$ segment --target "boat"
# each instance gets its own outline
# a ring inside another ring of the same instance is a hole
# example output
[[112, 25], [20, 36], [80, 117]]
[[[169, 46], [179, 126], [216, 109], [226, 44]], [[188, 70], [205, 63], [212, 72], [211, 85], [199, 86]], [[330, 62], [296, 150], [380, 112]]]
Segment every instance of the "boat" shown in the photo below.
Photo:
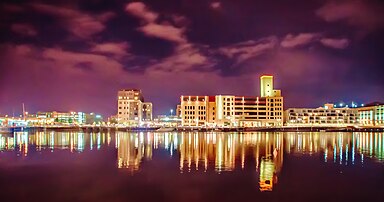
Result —
[[156, 130], [158, 132], [170, 132], [175, 131], [175, 128], [171, 127], [162, 127]]

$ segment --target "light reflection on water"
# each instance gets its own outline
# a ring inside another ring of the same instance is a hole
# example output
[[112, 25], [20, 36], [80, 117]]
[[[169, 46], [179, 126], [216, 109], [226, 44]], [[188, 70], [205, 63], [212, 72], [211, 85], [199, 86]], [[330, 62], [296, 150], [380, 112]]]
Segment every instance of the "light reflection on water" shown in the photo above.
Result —
[[159, 150], [165, 151], [170, 157], [179, 159], [179, 167], [180, 173], [189, 172], [205, 172], [209, 170], [213, 170], [219, 173], [244, 168], [251, 159], [254, 164], [254, 170], [259, 174], [259, 190], [264, 191], [271, 191], [277, 180], [283, 165], [284, 155], [320, 155], [324, 162], [348, 165], [357, 163], [364, 164], [364, 158], [371, 158], [379, 162], [384, 162], [384, 137], [383, 133], [360, 132], [356, 133], [260, 133], [200, 133], [194, 132], [154, 133], [150, 132], [130, 133], [125, 132], [105, 133], [59, 132], [38, 132], [30, 134], [26, 132], [19, 132], [12, 135], [0, 135], [0, 151], [14, 151], [23, 156], [28, 156], [29, 150], [41, 151], [46, 150], [67, 150], [71, 152], [97, 151], [104, 147], [115, 147], [117, 151], [117, 167], [128, 170], [133, 173], [139, 171], [142, 162], [152, 160], [154, 151]]

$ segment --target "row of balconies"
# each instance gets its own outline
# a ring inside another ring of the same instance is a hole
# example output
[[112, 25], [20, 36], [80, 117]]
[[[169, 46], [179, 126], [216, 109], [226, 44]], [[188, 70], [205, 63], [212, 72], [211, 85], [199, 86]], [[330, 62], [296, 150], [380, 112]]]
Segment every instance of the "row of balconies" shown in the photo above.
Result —
[[289, 113], [289, 116], [311, 116], [315, 117], [320, 116], [359, 116], [356, 114], [348, 114], [336, 113], [338, 114], [332, 113], [318, 113], [314, 114], [308, 113]]

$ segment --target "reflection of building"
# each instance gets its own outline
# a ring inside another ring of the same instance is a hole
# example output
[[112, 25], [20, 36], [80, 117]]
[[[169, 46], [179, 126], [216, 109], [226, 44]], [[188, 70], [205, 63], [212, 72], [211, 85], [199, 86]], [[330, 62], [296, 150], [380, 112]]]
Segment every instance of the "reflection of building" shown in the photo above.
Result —
[[29, 146], [33, 146], [38, 151], [46, 150], [47, 149], [51, 151], [58, 150], [69, 150], [72, 152], [81, 152], [87, 149], [91, 150], [95, 149], [99, 150], [101, 146], [108, 143], [107, 139], [111, 138], [109, 133], [92, 133], [90, 134], [78, 132], [38, 132], [34, 133], [22, 132], [15, 132], [12, 137], [0, 135], [0, 151], [5, 150], [11, 150], [17, 148], [25, 155], [27, 155]]
[[278, 177], [283, 165], [283, 153], [290, 155], [295, 154], [320, 156], [324, 162], [342, 164], [363, 164], [366, 157], [379, 161], [384, 162], [384, 133], [363, 132], [351, 133], [321, 133], [317, 132], [301, 133], [292, 132], [282, 133], [266, 133], [262, 132], [248, 133], [200, 133], [196, 132], [152, 133], [135, 133], [119, 132], [114, 135], [106, 133], [58, 132], [18, 132], [11, 135], [0, 135], [0, 151], [14, 151], [26, 156], [31, 149], [50, 152], [58, 150], [76, 152], [91, 150], [98, 150], [104, 146], [117, 147], [117, 166], [132, 171], [140, 170], [140, 165], [143, 160], [150, 160], [154, 158], [151, 154], [159, 151], [166, 152], [174, 159], [179, 160], [179, 167], [181, 172], [202, 172], [207, 171], [224, 172], [239, 169], [251, 169], [258, 173], [260, 191], [272, 191], [278, 182]]
[[274, 182], [273, 177], [274, 179], [275, 167], [275, 166], [272, 160], [268, 158], [262, 158], [260, 164], [260, 182], [259, 180], [260, 191], [272, 191]]
[[325, 162], [331, 161], [336, 163], [353, 164], [358, 160], [355, 158], [360, 157], [362, 161], [365, 156], [376, 159], [380, 161], [384, 161], [384, 133], [361, 132], [351, 133], [319, 133], [317, 132], [303, 133], [290, 132], [285, 134], [285, 152], [289, 154], [292, 153], [299, 153], [306, 154], [323, 153]]
[[357, 108], [358, 111], [359, 123], [364, 126], [384, 126], [384, 103], [371, 103], [373, 104], [369, 104], [364, 107]]
[[152, 155], [152, 149], [151, 144], [144, 144], [144, 136], [142, 133], [138, 134], [118, 133], [116, 139], [117, 143], [118, 155], [118, 168], [124, 168], [128, 169], [132, 171], [137, 171], [143, 158], [151, 159]]
[[332, 104], [327, 104], [323, 107], [314, 109], [310, 108], [293, 108], [287, 109], [284, 113], [284, 120], [286, 125], [291, 126], [348, 126], [352, 126], [358, 123], [357, 109], [353, 108], [334, 108]]
[[6, 136], [4, 136], [0, 134], [0, 151], [4, 151], [13, 150], [15, 146], [14, 143], [14, 137]]
[[280, 90], [273, 90], [273, 76], [263, 76], [260, 78], [261, 82], [261, 97], [251, 96], [238, 96], [228, 95], [206, 96], [181, 96], [180, 112], [183, 126], [244, 126], [248, 127], [269, 126], [282, 126], [283, 122], [283, 99]]
[[140, 125], [143, 121], [147, 121], [152, 120], [152, 103], [144, 102], [144, 98], [142, 94], [141, 90], [135, 89], [127, 89], [118, 91], [118, 122], [123, 124], [132, 125]]
[[[261, 184], [269, 185], [272, 189], [273, 183], [277, 183], [277, 175], [280, 171], [283, 161], [283, 138], [282, 134], [251, 133], [243, 134], [213, 133], [184, 133], [181, 135], [173, 136], [178, 138], [180, 157], [180, 170], [182, 171], [201, 170], [206, 171], [213, 168], [216, 172], [231, 171], [238, 167], [245, 168], [245, 160], [247, 155], [251, 154], [252, 158], [256, 159], [256, 170], [261, 173]], [[270, 162], [273, 164], [273, 169], [267, 169], [269, 164], [267, 163]], [[271, 178], [267, 178], [270, 174]]]

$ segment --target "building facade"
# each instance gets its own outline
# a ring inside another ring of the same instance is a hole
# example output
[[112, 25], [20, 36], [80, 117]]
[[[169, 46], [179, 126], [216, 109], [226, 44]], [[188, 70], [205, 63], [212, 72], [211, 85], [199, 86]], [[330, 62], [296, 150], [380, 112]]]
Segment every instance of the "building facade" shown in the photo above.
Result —
[[207, 125], [208, 115], [207, 111], [208, 107], [208, 96], [181, 96], [181, 104], [182, 124], [184, 126], [203, 126]]
[[118, 123], [128, 125], [136, 126], [141, 124], [145, 121], [149, 121], [152, 120], [152, 103], [148, 102], [144, 102], [144, 98], [142, 94], [141, 90], [135, 89], [126, 89], [118, 91], [118, 113], [117, 115]]
[[239, 121], [238, 126], [248, 127], [274, 126], [283, 126], [283, 97], [255, 97], [235, 96], [235, 119]]
[[358, 111], [359, 123], [362, 126], [384, 126], [384, 104], [382, 103], [371, 103], [373, 104], [369, 104], [363, 107], [357, 108]]
[[324, 127], [330, 126], [334, 127], [338, 126], [353, 126], [358, 124], [358, 112], [356, 108], [334, 108], [332, 104], [327, 104], [323, 107], [315, 108], [291, 108], [287, 109], [284, 113], [284, 119], [285, 125], [290, 126], [326, 126]]
[[204, 126], [221, 127], [225, 126], [244, 127], [258, 127], [279, 126], [283, 126], [283, 98], [280, 91], [273, 89], [273, 76], [263, 76], [259, 79], [261, 80], [261, 97], [253, 96], [218, 95], [214, 96], [181, 96], [180, 112], [183, 126]]
[[143, 103], [142, 104], [142, 112], [143, 110], [142, 115], [143, 113], [142, 120], [145, 121], [149, 121], [153, 120], [153, 116], [152, 111], [153, 111], [153, 107], [151, 102], [145, 102]]

